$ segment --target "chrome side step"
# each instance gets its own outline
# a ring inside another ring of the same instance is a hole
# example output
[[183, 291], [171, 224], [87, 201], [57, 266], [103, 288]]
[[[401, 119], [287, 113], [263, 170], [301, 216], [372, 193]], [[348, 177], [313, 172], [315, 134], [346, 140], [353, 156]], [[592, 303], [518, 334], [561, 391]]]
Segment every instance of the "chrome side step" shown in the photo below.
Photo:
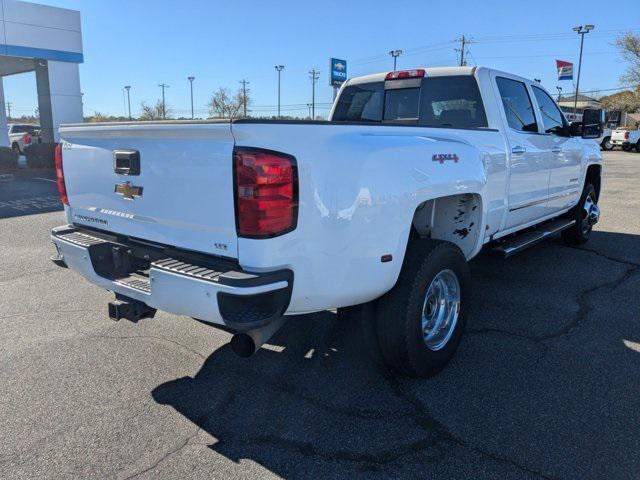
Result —
[[548, 238], [574, 225], [576, 220], [558, 219], [538, 226], [532, 230], [528, 230], [516, 236], [506, 239], [493, 247], [491, 251], [495, 254], [505, 258], [512, 256], [543, 240]]

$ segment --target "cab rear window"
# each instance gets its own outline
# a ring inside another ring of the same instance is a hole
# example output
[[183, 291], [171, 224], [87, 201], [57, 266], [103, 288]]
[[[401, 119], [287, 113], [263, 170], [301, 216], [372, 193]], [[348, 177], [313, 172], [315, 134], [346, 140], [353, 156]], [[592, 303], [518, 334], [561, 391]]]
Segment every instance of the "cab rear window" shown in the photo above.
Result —
[[467, 75], [462, 76], [428, 77], [422, 80], [420, 88], [397, 88], [384, 90], [385, 82], [376, 82], [347, 86], [339, 97], [333, 117], [333, 121], [384, 122], [398, 122], [417, 123], [422, 126], [460, 128], [482, 128], [488, 126], [484, 108], [477, 83], [474, 77]]

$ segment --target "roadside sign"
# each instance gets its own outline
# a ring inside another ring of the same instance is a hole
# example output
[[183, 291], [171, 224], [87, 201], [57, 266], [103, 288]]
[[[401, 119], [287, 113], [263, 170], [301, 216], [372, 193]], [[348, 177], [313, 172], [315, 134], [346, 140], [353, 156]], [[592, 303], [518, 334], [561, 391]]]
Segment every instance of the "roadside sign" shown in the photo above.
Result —
[[556, 60], [556, 65], [558, 73], [558, 80], [573, 80], [573, 63], [565, 61], [560, 60]]
[[330, 86], [338, 87], [347, 80], [347, 64], [346, 60], [331, 58], [330, 61]]

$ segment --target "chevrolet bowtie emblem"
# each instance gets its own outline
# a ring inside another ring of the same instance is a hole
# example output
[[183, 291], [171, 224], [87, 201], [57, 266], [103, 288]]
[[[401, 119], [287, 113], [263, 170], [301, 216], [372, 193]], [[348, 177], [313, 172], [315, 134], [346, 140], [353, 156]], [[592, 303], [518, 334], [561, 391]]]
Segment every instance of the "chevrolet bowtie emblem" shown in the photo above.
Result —
[[115, 185], [115, 193], [121, 195], [126, 199], [132, 200], [136, 197], [142, 196], [143, 191], [143, 187], [135, 186], [128, 182], [124, 182]]

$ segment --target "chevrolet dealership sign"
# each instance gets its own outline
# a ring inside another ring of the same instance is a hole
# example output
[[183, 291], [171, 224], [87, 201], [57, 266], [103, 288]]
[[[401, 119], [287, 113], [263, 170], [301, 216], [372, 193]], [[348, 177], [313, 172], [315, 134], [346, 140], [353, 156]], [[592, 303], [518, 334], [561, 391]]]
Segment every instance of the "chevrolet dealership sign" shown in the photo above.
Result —
[[330, 61], [330, 85], [338, 87], [347, 80], [347, 64], [346, 60], [331, 58]]

